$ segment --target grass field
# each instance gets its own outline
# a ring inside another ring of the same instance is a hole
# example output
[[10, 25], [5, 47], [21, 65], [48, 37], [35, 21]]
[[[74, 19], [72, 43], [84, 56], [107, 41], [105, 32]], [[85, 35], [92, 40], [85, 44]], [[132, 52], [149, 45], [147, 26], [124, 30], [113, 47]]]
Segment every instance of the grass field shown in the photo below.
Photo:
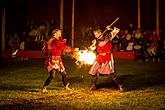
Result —
[[116, 59], [115, 61], [116, 71], [124, 80], [126, 87], [129, 90], [126, 92], [120, 92], [117, 87], [111, 79], [107, 76], [99, 76], [98, 83], [97, 81], [98, 90], [94, 91], [89, 91], [90, 82], [90, 78], [88, 74], [89, 66], [85, 65], [79, 68], [74, 62], [74, 60], [68, 58], [64, 58], [64, 62], [66, 69], [68, 73], [68, 79], [70, 83], [70, 87], [73, 88], [73, 91], [68, 91], [64, 90], [61, 80], [61, 76], [58, 74], [56, 77], [48, 87], [49, 93], [47, 94], [40, 92], [39, 85], [40, 87], [49, 75], [45, 69], [43, 63], [44, 63], [43, 59], [33, 59], [26, 61], [9, 60], [5, 60], [1, 61], [0, 68], [0, 110], [33, 110], [31, 109], [39, 110], [48, 110], [46, 109], [55, 110], [111, 110], [164, 110], [165, 108], [165, 61], [157, 62], [152, 62], [148, 63], [144, 62], [135, 62], [132, 60], [126, 60]]

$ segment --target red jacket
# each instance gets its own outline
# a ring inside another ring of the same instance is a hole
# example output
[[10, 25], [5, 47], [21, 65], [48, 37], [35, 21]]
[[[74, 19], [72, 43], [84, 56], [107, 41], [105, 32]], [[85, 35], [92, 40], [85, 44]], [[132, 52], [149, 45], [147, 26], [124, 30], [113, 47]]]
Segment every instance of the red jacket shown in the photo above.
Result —
[[[101, 45], [97, 45], [96, 48], [96, 49], [98, 53], [96, 60], [98, 63], [105, 63], [107, 60], [109, 62], [111, 59], [111, 55], [112, 43], [111, 45], [110, 41], [107, 42], [103, 45], [99, 46]], [[104, 42], [106, 41], [102, 41], [100, 42]]]
[[62, 52], [66, 52], [75, 51], [75, 48], [70, 48], [70, 47], [66, 45], [66, 40], [65, 39], [63, 40], [58, 40], [55, 38], [51, 38], [48, 42], [48, 48], [50, 51], [52, 56], [61, 56]]

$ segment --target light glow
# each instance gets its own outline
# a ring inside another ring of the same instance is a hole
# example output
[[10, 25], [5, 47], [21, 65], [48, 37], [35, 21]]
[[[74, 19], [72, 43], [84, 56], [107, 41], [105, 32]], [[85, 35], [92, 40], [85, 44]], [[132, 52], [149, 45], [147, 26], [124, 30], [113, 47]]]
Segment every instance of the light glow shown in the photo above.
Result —
[[81, 50], [77, 52], [77, 58], [76, 58], [78, 62], [80, 62], [84, 64], [93, 64], [96, 58], [96, 56], [92, 51], [86, 50]]

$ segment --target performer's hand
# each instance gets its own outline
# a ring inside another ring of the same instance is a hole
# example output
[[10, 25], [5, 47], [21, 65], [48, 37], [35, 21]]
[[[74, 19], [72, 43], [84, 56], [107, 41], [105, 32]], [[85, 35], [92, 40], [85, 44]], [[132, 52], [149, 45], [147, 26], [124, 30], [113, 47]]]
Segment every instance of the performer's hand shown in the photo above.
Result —
[[114, 29], [110, 28], [109, 24], [106, 28], [108, 30], [112, 30]]
[[96, 42], [96, 39], [94, 39], [93, 41], [92, 39], [92, 44], [94, 44], [95, 46]]
[[75, 48], [75, 51], [79, 51], [79, 48]]
[[63, 42], [67, 42], [67, 39], [62, 39]]
[[91, 46], [89, 47], [91, 50], [95, 50], [96, 48], [96, 46]]

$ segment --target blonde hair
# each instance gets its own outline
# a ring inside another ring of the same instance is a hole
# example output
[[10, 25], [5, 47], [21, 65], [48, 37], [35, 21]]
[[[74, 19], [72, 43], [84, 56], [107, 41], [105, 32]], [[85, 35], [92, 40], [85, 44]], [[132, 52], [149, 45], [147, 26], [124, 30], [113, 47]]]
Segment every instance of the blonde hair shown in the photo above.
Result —
[[95, 34], [102, 33], [102, 30], [100, 29], [96, 29], [98, 30], [94, 30], [93, 33]]
[[62, 31], [59, 29], [55, 29], [52, 31], [52, 35], [56, 34], [58, 31]]

